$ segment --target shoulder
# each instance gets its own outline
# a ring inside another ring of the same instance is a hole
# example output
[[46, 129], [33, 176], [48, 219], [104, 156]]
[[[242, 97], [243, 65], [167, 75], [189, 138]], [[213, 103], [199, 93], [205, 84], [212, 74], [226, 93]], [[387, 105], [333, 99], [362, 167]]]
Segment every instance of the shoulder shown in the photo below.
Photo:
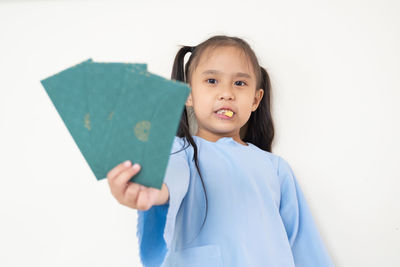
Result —
[[276, 170], [277, 172], [278, 170], [281, 157], [277, 154], [264, 150], [254, 145], [252, 145], [253, 147], [254, 155], [258, 157], [266, 158], [272, 165]]
[[289, 163], [285, 158], [280, 155], [260, 149], [258, 147], [258, 149], [268, 160], [271, 164], [278, 177], [285, 177], [287, 174], [292, 173], [292, 169]]
[[284, 190], [281, 188], [286, 188], [288, 185], [293, 184], [294, 174], [290, 165], [288, 161], [280, 155], [273, 153], [269, 152], [265, 152], [265, 153], [271, 164], [274, 172], [278, 181], [280, 185], [281, 190]]
[[175, 136], [174, 135], [173, 144], [173, 148], [180, 148], [182, 147], [184, 142], [184, 138], [183, 137]]
[[277, 171], [277, 174], [280, 176], [284, 175], [289, 172], [291, 172], [291, 167], [289, 163], [286, 159], [279, 155], [267, 152], [269, 153], [269, 157], [274, 166]]
[[187, 141], [185, 137], [183, 137], [175, 136], [173, 142], [171, 150], [171, 154], [177, 154], [181, 155], [185, 154], [186, 157], [189, 153], [188, 152], [188, 148], [191, 147], [189, 142]]

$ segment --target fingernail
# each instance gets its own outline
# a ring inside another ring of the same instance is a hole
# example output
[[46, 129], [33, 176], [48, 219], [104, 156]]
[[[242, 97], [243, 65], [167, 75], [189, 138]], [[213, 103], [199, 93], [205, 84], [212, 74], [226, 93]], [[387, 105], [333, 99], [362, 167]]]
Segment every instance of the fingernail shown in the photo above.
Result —
[[138, 170], [139, 169], [139, 165], [140, 164], [136, 163], [131, 167], [135, 170]]
[[130, 162], [131, 161], [127, 160], [123, 163], [125, 165], [123, 166], [129, 167], [130, 166]]

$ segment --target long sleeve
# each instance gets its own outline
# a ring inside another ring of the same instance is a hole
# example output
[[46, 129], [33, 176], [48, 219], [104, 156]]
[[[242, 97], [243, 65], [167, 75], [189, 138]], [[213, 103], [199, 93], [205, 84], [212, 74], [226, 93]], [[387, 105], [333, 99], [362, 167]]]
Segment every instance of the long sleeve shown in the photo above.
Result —
[[280, 157], [279, 156], [278, 167], [278, 175], [281, 181], [281, 191], [280, 214], [285, 227], [296, 267], [311, 267], [315, 266], [322, 267], [334, 266], [330, 257], [324, 245], [312, 216], [304, 195], [299, 185], [296, 177], [287, 161]]
[[182, 201], [188, 189], [190, 175], [190, 171], [186, 156], [185, 150], [180, 150], [183, 148], [181, 139], [175, 137], [164, 178], [164, 182], [169, 190], [169, 199], [167, 203], [163, 205], [152, 206], [149, 210], [145, 211], [138, 210], [138, 216], [137, 235], [139, 243], [139, 252], [141, 263], [146, 267], [158, 267], [162, 264], [167, 253], [170, 248], [174, 234], [175, 226], [175, 219]]

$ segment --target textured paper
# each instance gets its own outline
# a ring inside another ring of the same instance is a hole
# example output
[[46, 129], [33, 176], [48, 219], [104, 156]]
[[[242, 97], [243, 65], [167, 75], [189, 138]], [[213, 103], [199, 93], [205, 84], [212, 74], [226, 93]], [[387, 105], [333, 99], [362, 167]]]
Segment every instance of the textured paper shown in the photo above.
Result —
[[90, 136], [91, 146], [96, 154], [93, 158], [94, 162], [93, 165], [96, 166], [96, 177], [103, 176], [106, 171], [104, 161], [106, 140], [114, 110], [121, 96], [121, 92], [123, 85], [125, 70], [128, 69], [143, 71], [147, 70], [147, 64], [130, 64], [93, 62], [86, 65], [86, 76], [88, 93], [87, 96], [91, 127]]
[[132, 177], [131, 181], [147, 186], [161, 189], [162, 184], [170, 154], [173, 140], [177, 130], [186, 99], [190, 92], [190, 87], [186, 83], [170, 80], [147, 71], [147, 64], [141, 63], [132, 64], [111, 62], [112, 63], [96, 62], [89, 59], [42, 80], [42, 84], [67, 128], [95, 176], [99, 180], [104, 179], [109, 171], [123, 161], [130, 160], [134, 163], [139, 163], [142, 167], [140, 172]]
[[107, 169], [126, 159], [130, 159], [134, 163], [138, 163], [143, 167], [137, 175], [133, 177], [132, 181], [143, 185], [157, 188], [161, 188], [162, 183], [172, 146], [172, 143], [177, 131], [181, 115], [185, 106], [185, 102], [190, 92], [190, 87], [185, 83], [176, 81], [172, 81], [148, 72], [140, 72], [133, 70], [127, 70], [129, 74], [125, 75], [124, 87], [122, 92], [123, 96], [117, 106], [111, 124], [111, 128], [110, 139], [106, 142], [109, 146], [107, 150]]

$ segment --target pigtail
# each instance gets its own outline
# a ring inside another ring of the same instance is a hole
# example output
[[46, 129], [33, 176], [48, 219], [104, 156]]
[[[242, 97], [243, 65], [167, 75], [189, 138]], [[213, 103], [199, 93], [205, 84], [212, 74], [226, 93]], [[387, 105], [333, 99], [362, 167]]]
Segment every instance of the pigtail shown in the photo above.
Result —
[[[183, 138], [185, 145], [187, 140], [194, 150], [193, 158], [192, 161], [194, 161], [197, 170], [199, 174], [202, 185], [204, 191], [206, 203], [205, 216], [199, 232], [199, 234], [204, 225], [207, 217], [208, 209], [208, 200], [207, 193], [205, 185], [204, 180], [200, 171], [198, 160], [198, 151], [197, 146], [190, 132], [188, 116], [187, 109], [183, 107], [183, 110], [180, 121], [176, 136]], [[189, 67], [191, 63], [191, 58], [188, 62], [184, 67], [184, 58], [187, 52], [192, 52], [192, 55], [196, 47], [187, 46], [183, 46], [177, 53], [175, 57], [171, 75], [171, 79], [183, 82], [189, 83], [189, 76], [188, 78], [189, 71], [188, 67]], [[182, 149], [171, 154], [176, 153], [188, 147], [186, 146]]]
[[183, 46], [177, 53], [174, 60], [173, 67], [171, 75], [171, 79], [173, 79], [184, 82], [188, 82], [188, 80], [185, 74], [184, 67], [184, 58], [187, 52], [193, 52], [194, 48], [195, 47], [187, 46]]
[[274, 128], [272, 116], [271, 111], [271, 85], [270, 78], [267, 72], [264, 68], [260, 66], [260, 72], [261, 76], [259, 89], [260, 88], [264, 89], [264, 94], [261, 102], [258, 107], [251, 115], [249, 119], [246, 133], [243, 141], [252, 143], [258, 147], [266, 151], [271, 152], [272, 143], [274, 136]]

